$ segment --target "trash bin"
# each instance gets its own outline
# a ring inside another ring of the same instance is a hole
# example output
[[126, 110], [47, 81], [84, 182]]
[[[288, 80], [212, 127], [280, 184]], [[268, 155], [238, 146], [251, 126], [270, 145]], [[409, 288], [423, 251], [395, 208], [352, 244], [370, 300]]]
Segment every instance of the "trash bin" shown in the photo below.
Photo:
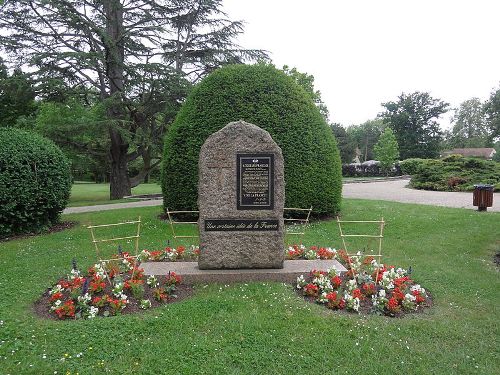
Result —
[[493, 203], [493, 192], [494, 188], [493, 185], [477, 184], [479, 185], [474, 185], [473, 200], [473, 206], [477, 206], [479, 211], [486, 211], [488, 207], [492, 207]]

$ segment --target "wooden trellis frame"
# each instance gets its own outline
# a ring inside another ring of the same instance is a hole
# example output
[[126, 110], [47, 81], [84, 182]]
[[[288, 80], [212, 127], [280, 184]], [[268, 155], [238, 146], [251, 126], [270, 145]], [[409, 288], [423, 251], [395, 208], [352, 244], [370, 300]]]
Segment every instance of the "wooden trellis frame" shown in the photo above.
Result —
[[[345, 238], [350, 237], [373, 238], [378, 239], [378, 254], [371, 254], [368, 256], [377, 257], [378, 259], [377, 263], [381, 263], [382, 253], [382, 246], [383, 234], [385, 223], [383, 216], [380, 220], [370, 221], [342, 220], [341, 221], [337, 215], [336, 220], [338, 224], [341, 239], [348, 258], [349, 265], [352, 271], [352, 265], [350, 259], [351, 256], [355, 256], [358, 254], [350, 254], [347, 246]], [[341, 225], [345, 223], [361, 223], [365, 224], [369, 223], [378, 224], [379, 226], [379, 235], [355, 234], [345, 234]], [[378, 279], [379, 269], [377, 266], [377, 269], [375, 281]], [[353, 271], [353, 278], [354, 276], [354, 269]]]
[[[135, 255], [131, 256], [134, 260], [134, 269], [131, 277], [133, 277], [135, 272], [136, 264], [137, 259], [139, 251], [139, 244], [141, 224], [141, 218], [139, 215], [138, 220], [110, 224], [96, 225], [90, 225], [86, 228], [90, 230], [92, 241], [95, 247], [97, 259], [102, 263], [116, 261], [116, 259], [102, 259], [99, 248], [99, 243], [109, 242], [113, 242], [130, 239], [135, 239]], [[134, 235], [122, 237], [107, 238], [97, 239], [94, 229], [97, 228], [105, 228], [124, 225], [131, 225], [133, 224], [137, 224], [136, 234]], [[111, 282], [107, 273], [105, 269], [106, 276], [109, 282]]]
[[[199, 211], [171, 211], [167, 208], [166, 210], [169, 223], [171, 228], [173, 241], [174, 240], [180, 239], [199, 238], [199, 234], [198, 221], [177, 221], [173, 220], [172, 215], [179, 214], [199, 214]], [[187, 235], [177, 235], [175, 231], [175, 225], [184, 225], [187, 224], [196, 225], [196, 226], [198, 230], [198, 234], [189, 236]]]
[[[299, 244], [302, 245], [302, 240], [306, 230], [309, 225], [309, 221], [310, 217], [313, 207], [305, 209], [301, 208], [284, 208], [284, 211], [292, 211], [299, 212], [305, 214], [305, 218], [284, 218], [284, 224], [291, 223], [302, 225], [302, 231], [296, 232], [290, 232], [286, 231], [285, 236], [293, 235], [299, 236]], [[288, 247], [288, 241], [287, 244]]]

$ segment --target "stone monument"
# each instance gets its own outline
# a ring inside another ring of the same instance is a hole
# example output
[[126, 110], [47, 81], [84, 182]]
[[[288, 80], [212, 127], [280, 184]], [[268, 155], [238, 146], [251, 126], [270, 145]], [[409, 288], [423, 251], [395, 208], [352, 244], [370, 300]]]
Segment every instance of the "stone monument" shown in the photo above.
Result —
[[284, 194], [284, 162], [281, 149], [274, 141], [268, 132], [255, 125], [241, 121], [229, 124], [209, 137], [201, 148], [199, 162], [198, 206], [199, 210], [200, 252], [198, 265], [200, 269], [282, 268], [284, 260], [284, 224], [283, 220]]

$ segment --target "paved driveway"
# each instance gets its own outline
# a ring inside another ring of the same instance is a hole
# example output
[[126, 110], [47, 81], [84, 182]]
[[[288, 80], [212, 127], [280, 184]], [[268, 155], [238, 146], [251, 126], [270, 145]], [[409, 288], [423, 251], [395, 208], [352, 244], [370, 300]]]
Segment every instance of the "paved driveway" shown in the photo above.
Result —
[[[355, 198], [377, 200], [384, 200], [408, 203], [412, 203], [451, 207], [459, 208], [478, 209], [472, 205], [472, 192], [440, 192], [410, 189], [405, 186], [409, 183], [409, 179], [401, 179], [397, 180], [393, 180], [364, 183], [347, 183], [343, 185], [343, 198]], [[494, 193], [493, 203], [493, 207], [487, 209], [489, 211], [500, 211], [500, 193]]]
[[[459, 192], [439, 192], [409, 189], [405, 187], [409, 183], [409, 179], [399, 179], [397, 180], [392, 180], [364, 183], [347, 183], [343, 185], [343, 197], [348, 198], [353, 198], [377, 200], [385, 200], [406, 203], [412, 203], [472, 209], [478, 209], [472, 205], [472, 192], [463, 193]], [[153, 206], [162, 205], [162, 199], [135, 202], [91, 206], [66, 208], [63, 213], [74, 213], [98, 211], [126, 208]], [[500, 211], [500, 193], [494, 193], [493, 206], [487, 211]]]

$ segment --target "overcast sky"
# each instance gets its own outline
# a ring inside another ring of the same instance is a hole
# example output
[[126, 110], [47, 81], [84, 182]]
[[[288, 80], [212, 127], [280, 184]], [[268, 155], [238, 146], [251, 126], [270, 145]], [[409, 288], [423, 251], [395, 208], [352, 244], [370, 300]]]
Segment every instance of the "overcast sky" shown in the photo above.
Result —
[[[315, 76], [315, 88], [321, 91], [323, 100], [329, 108], [331, 121], [345, 125], [358, 124], [375, 117], [383, 109], [379, 103], [395, 100], [403, 92], [426, 91], [456, 107], [465, 100], [475, 97], [485, 100], [500, 84], [500, 0], [356, 0], [309, 0], [224, 0], [224, 9], [232, 20], [246, 21], [245, 31], [238, 43], [246, 48], [257, 48], [269, 51], [274, 64], [280, 68], [285, 64]], [[444, 127], [449, 124], [450, 111], [441, 122]]]

